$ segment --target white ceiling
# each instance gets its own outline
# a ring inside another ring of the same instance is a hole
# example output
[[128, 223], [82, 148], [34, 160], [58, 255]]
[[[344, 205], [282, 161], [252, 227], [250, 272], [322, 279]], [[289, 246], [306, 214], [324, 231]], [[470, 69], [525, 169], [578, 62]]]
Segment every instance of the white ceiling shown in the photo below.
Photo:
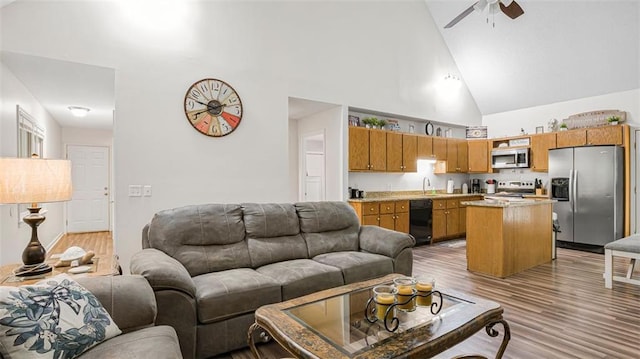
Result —
[[477, 0], [434, 1], [426, 0], [427, 6], [460, 71], [460, 75], [469, 89], [483, 115], [634, 89], [640, 87], [640, 0], [616, 1], [612, 0], [588, 1], [550, 1], [516, 0], [524, 11], [523, 15], [513, 20], [500, 12], [487, 18], [487, 13], [473, 12], [450, 29], [444, 29], [445, 25]]
[[[14, 74], [62, 127], [90, 128], [94, 129], [111, 130], [113, 125], [113, 112], [115, 108], [115, 71], [112, 69], [39, 57], [4, 51], [0, 53], [0, 59]], [[89, 107], [90, 111], [86, 117], [81, 118], [73, 117], [68, 109], [69, 106]]]

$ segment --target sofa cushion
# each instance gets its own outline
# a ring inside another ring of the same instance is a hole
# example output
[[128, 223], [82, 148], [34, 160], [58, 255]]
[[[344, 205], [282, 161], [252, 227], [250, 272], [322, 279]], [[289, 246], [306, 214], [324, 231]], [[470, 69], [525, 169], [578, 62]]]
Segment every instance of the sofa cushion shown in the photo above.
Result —
[[272, 278], [282, 286], [282, 301], [345, 284], [344, 283], [342, 273], [339, 268], [327, 265], [308, 259], [298, 259], [270, 264], [256, 269], [260, 273]]
[[7, 358], [75, 358], [90, 348], [121, 333], [109, 314], [93, 294], [65, 274], [61, 274], [30, 285], [15, 287], [0, 287], [0, 356]]
[[160, 211], [156, 213], [149, 225], [148, 234], [148, 244], [153, 248], [159, 249], [182, 263], [191, 276], [217, 271], [236, 268], [249, 267], [251, 263], [245, 237], [245, 229], [241, 207], [236, 204], [207, 204], [205, 205], [195, 205]]
[[308, 258], [308, 253], [305, 241], [301, 236], [297, 213], [292, 204], [268, 204], [246, 203], [242, 205], [247, 238], [247, 243], [252, 265], [255, 268], [268, 264], [286, 260]]
[[340, 268], [342, 271], [345, 284], [381, 277], [393, 272], [393, 262], [391, 258], [377, 254], [351, 251], [342, 251], [344, 252], [325, 253], [315, 257], [312, 259], [324, 264]]
[[202, 323], [209, 323], [255, 311], [260, 306], [282, 301], [280, 284], [272, 278], [259, 273], [249, 268], [239, 268], [225, 271], [203, 274], [193, 278], [196, 288], [196, 293], [198, 320]]
[[81, 359], [102, 359], [107, 358], [130, 359], [171, 359], [182, 358], [178, 338], [174, 329], [170, 326], [162, 325], [163, 326], [148, 327], [113, 338], [85, 352]]
[[357, 251], [359, 241], [358, 237], [360, 226], [358, 218], [355, 212], [351, 206], [344, 202], [303, 202], [295, 204], [300, 223], [303, 238], [306, 242], [308, 249], [310, 258], [324, 253], [342, 251]]

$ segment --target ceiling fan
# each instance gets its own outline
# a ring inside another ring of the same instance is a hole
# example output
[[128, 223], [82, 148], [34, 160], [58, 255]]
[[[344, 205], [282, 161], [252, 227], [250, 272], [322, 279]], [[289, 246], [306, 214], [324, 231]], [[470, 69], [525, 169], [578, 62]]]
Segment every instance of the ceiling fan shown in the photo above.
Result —
[[445, 26], [444, 28], [450, 28], [474, 11], [482, 12], [485, 8], [489, 8], [488, 14], [494, 14], [498, 12], [498, 8], [506, 15], [512, 19], [515, 19], [524, 13], [523, 9], [513, 0], [479, 0], [461, 13]]

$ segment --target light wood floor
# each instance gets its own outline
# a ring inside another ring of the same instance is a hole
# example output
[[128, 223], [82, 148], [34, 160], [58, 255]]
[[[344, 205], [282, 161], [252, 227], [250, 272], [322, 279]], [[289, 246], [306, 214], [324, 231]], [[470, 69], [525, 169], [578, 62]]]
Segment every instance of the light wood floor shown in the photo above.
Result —
[[76, 233], [65, 234], [48, 252], [48, 255], [61, 253], [71, 246], [78, 246], [82, 248], [86, 251], [93, 250], [98, 257], [103, 256], [104, 258], [113, 254], [113, 246], [112, 233], [108, 231], [104, 231], [102, 232]]
[[[640, 358], [640, 287], [614, 281], [612, 290], [605, 289], [602, 274], [604, 270], [604, 255], [558, 248], [558, 259], [504, 279], [499, 279], [471, 273], [466, 270], [465, 242], [461, 239], [432, 245], [416, 247], [414, 251], [414, 274], [431, 274], [437, 279], [437, 286], [452, 288], [501, 303], [505, 310], [505, 318], [511, 326], [511, 340], [503, 357], [513, 359], [598, 358], [607, 359]], [[461, 344], [441, 354], [436, 358], [451, 358], [457, 355], [475, 353], [493, 357], [502, 337], [491, 338], [482, 331]], [[76, 245], [93, 250], [98, 254], [111, 254], [113, 250], [110, 232], [67, 235], [55, 246], [61, 248]], [[274, 342], [258, 346], [264, 358], [280, 358], [290, 356]], [[252, 358], [249, 349], [229, 353], [218, 358], [243, 359]], [[616, 272], [625, 273], [627, 262], [619, 258], [615, 260]]]
[[[428, 273], [436, 277], [437, 285], [449, 287], [501, 303], [505, 310], [505, 318], [511, 326], [511, 340], [503, 357], [512, 359], [599, 358], [613, 359], [640, 358], [640, 287], [616, 282], [612, 290], [605, 289], [602, 275], [604, 267], [604, 255], [558, 248], [558, 259], [504, 279], [498, 279], [471, 273], [466, 270], [465, 241], [456, 240], [433, 245], [416, 247], [414, 253], [414, 274]], [[451, 358], [457, 355], [474, 353], [493, 358], [502, 338], [502, 328], [498, 325], [500, 336], [492, 339], [483, 331], [457, 346], [437, 356], [437, 358]], [[278, 358], [290, 356], [274, 342], [258, 347], [264, 358]], [[252, 358], [248, 350], [240, 350], [221, 358], [246, 359]], [[616, 270], [626, 273], [626, 261], [616, 261]]]

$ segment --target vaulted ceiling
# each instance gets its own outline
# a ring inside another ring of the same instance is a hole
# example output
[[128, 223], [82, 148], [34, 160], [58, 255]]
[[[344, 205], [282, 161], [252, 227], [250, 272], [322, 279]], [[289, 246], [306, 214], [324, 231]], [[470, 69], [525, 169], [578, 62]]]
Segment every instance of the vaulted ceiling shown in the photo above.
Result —
[[587, 1], [576, 1], [570, 0], [552, 1], [516, 0], [524, 11], [523, 15], [513, 20], [500, 12], [493, 15], [483, 12], [474, 11], [454, 26], [448, 29], [443, 27], [477, 0], [432, 1], [426, 0], [427, 6], [459, 69], [459, 74], [469, 89], [483, 115], [640, 88], [640, 0], [617, 1], [613, 0]]

